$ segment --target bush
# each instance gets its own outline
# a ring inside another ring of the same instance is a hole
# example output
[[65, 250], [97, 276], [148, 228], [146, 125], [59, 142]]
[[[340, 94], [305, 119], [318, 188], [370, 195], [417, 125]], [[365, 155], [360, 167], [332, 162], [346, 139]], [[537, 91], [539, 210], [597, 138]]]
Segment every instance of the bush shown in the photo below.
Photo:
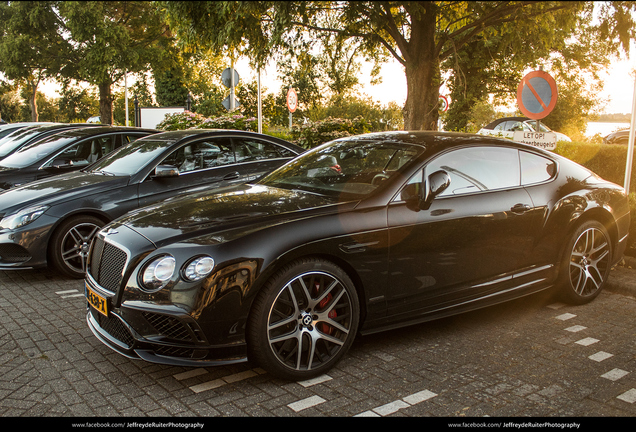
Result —
[[[590, 143], [572, 142], [558, 142], [555, 152], [586, 167], [605, 179], [622, 186], [624, 184], [626, 163], [627, 159], [627, 146], [619, 145], [607, 145]], [[633, 166], [632, 170], [630, 184], [630, 192], [636, 192], [636, 168]]]
[[166, 131], [180, 130], [196, 128], [202, 124], [206, 118], [198, 114], [188, 111], [183, 111], [185, 112], [170, 114], [166, 115], [162, 121], [156, 126], [156, 129]]
[[[258, 119], [254, 117], [247, 117], [242, 114], [235, 114], [233, 115], [226, 115], [212, 119], [208, 118], [203, 120], [203, 122], [196, 128], [215, 129], [230, 129], [235, 130], [258, 131]], [[266, 125], [263, 121], [263, 131], [266, 131]]]
[[[624, 185], [627, 156], [627, 146], [621, 145], [608, 145], [589, 143], [574, 143], [558, 142], [555, 152], [588, 168], [606, 180], [611, 181], [621, 186]], [[630, 186], [629, 201], [631, 218], [630, 225], [630, 233], [636, 233], [636, 167], [632, 167]], [[631, 234], [628, 240], [626, 255], [636, 256], [636, 235]]]
[[[258, 131], [258, 120], [252, 117], [248, 118], [241, 114], [230, 114], [211, 119], [203, 116], [199, 114], [188, 111], [183, 111], [185, 112], [166, 115], [163, 121], [158, 124], [156, 128], [163, 131], [180, 130], [199, 128], [206, 129], [224, 129], [239, 130]], [[262, 129], [266, 129], [265, 123]]]
[[312, 148], [332, 140], [339, 138], [366, 133], [370, 131], [370, 125], [364, 118], [358, 117], [352, 120], [329, 117], [325, 120], [313, 122], [309, 121], [302, 125], [293, 125], [291, 133], [293, 139], [296, 144], [306, 149]]

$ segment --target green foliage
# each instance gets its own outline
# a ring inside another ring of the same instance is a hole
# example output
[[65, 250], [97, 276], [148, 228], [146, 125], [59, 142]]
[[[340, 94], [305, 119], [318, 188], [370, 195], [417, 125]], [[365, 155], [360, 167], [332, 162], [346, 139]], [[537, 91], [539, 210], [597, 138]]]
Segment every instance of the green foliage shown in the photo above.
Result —
[[[578, 142], [559, 142], [554, 152], [561, 155], [582, 165], [591, 170], [603, 178], [620, 185], [624, 185], [626, 164], [627, 158], [627, 146], [621, 145], [608, 145]], [[636, 192], [636, 164], [633, 165], [631, 174], [630, 187], [630, 192]]]
[[168, 114], [156, 127], [156, 129], [166, 131], [179, 130], [192, 129], [200, 126], [206, 118], [196, 113], [188, 111], [180, 113]]
[[370, 131], [370, 125], [362, 116], [352, 120], [348, 119], [328, 118], [322, 121], [308, 122], [302, 125], [293, 125], [292, 132], [293, 141], [298, 145], [307, 149], [315, 147], [329, 141], [340, 138], [355, 135], [366, 133]]
[[0, 87], [0, 118], [5, 121], [10, 123], [20, 121], [20, 109], [22, 102], [19, 95], [18, 89], [14, 86], [10, 86], [3, 84]]
[[97, 96], [94, 90], [70, 86], [63, 86], [60, 92], [61, 96], [57, 102], [59, 109], [60, 118], [67, 122], [85, 122], [89, 117], [98, 115], [99, 109], [99, 105], [97, 100]]
[[[155, 128], [166, 131], [174, 130], [195, 129], [223, 129], [236, 130], [257, 131], [258, 127], [258, 120], [253, 117], [247, 117], [241, 114], [229, 114], [224, 116], [213, 118], [208, 118], [196, 113], [185, 111], [186, 112], [167, 115]], [[263, 124], [263, 130], [266, 131], [266, 126]]]
[[401, 109], [396, 103], [391, 103], [384, 107], [380, 104], [374, 101], [369, 97], [354, 97], [356, 96], [343, 97], [340, 95], [336, 95], [329, 100], [327, 104], [314, 107], [306, 112], [308, 119], [315, 122], [323, 119], [330, 118], [348, 119], [353, 120], [357, 118], [364, 118], [369, 125], [370, 131], [397, 130], [403, 129], [403, 121]]

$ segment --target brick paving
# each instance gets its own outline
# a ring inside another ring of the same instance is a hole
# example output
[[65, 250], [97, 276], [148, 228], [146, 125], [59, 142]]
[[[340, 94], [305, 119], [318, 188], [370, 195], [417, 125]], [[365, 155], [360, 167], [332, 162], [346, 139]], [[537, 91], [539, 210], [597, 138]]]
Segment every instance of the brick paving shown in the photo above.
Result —
[[344, 360], [328, 374], [306, 382], [288, 382], [276, 379], [250, 364], [211, 368], [187, 368], [152, 364], [125, 358], [99, 343], [86, 326], [82, 281], [66, 279], [48, 271], [0, 272], [0, 413], [3, 417], [60, 418], [113, 418], [144, 419], [232, 417], [375, 417], [504, 418], [632, 417], [636, 415], [636, 266], [627, 265], [613, 269], [607, 289], [594, 302], [580, 307], [560, 304], [547, 292], [523, 299], [445, 319], [367, 337], [359, 337]]

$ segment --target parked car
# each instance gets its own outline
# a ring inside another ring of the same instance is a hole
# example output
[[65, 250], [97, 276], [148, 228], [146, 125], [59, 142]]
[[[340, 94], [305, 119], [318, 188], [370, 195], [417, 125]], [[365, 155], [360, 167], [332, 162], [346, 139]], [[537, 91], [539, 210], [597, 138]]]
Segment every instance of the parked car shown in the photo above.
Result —
[[5, 123], [0, 125], [0, 138], [1, 138], [17, 130], [27, 126], [40, 125], [44, 123], [28, 122], [22, 122], [18, 123]]
[[[512, 139], [514, 135], [514, 131], [520, 131], [537, 132], [537, 121], [524, 117], [506, 117], [494, 121], [483, 127], [477, 133], [481, 135], [486, 135], [510, 138]], [[564, 141], [571, 142], [571, 139], [567, 136], [561, 133], [552, 130], [540, 121], [539, 124], [539, 132], [551, 132], [555, 133], [557, 137], [557, 141]]]
[[14, 131], [0, 139], [0, 161], [16, 151], [25, 146], [38, 141], [43, 138], [55, 134], [64, 130], [85, 127], [102, 127], [101, 125], [95, 124], [91, 124], [73, 123], [69, 124], [57, 123], [38, 123], [32, 126], [27, 126]]
[[301, 381], [326, 372], [344, 356], [358, 332], [368, 334], [463, 312], [557, 287], [568, 302], [585, 303], [598, 295], [611, 269], [625, 249], [630, 217], [627, 196], [621, 187], [603, 180], [586, 169], [558, 155], [513, 141], [476, 135], [432, 132], [386, 132], [343, 138], [312, 149], [258, 181], [227, 188], [215, 194], [202, 190], [137, 210], [101, 228], [94, 240], [86, 271], [87, 323], [97, 339], [127, 357], [158, 363], [188, 366], [220, 365], [250, 359], [274, 375]]
[[627, 130], [622, 130], [616, 131], [610, 134], [603, 138], [603, 144], [618, 144], [627, 145], [629, 138], [630, 129], [625, 129]]
[[94, 233], [106, 223], [138, 207], [160, 201], [196, 187], [219, 187], [253, 180], [277, 167], [302, 152], [302, 148], [273, 137], [242, 131], [207, 130], [188, 130], [162, 133], [142, 138], [118, 149], [84, 169], [40, 180], [7, 190], [0, 195], [0, 269], [32, 268], [50, 265], [64, 274], [78, 278], [83, 277], [86, 256]]
[[130, 128], [124, 127], [104, 127], [97, 128], [93, 127], [69, 129], [41, 139], [22, 148], [0, 161], [0, 189], [7, 189], [40, 179], [72, 171], [76, 171], [87, 166], [113, 150], [142, 137], [160, 132], [153, 129]]

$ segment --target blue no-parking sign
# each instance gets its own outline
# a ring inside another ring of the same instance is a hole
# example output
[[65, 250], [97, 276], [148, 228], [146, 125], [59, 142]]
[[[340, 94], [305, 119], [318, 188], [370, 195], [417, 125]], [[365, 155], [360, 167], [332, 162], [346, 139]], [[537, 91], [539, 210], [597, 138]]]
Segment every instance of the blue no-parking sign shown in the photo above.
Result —
[[553, 109], [557, 102], [558, 94], [555, 80], [547, 73], [543, 71], [534, 71], [527, 74], [521, 81], [518, 87], [517, 94], [517, 102], [522, 113], [530, 119], [541, 119], [547, 116]]

